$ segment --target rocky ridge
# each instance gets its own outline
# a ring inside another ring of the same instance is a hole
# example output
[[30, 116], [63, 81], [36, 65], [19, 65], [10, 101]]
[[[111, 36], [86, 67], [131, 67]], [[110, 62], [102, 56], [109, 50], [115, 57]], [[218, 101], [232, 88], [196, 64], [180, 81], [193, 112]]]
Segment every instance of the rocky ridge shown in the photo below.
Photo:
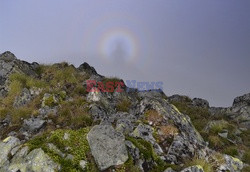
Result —
[[[0, 55], [0, 136], [1, 140], [0, 145], [0, 171], [19, 171], [23, 172], [30, 171], [38, 172], [43, 171], [155, 171], [188, 171], [192, 172], [199, 171], [230, 171], [234, 172], [248, 169], [249, 159], [247, 159], [248, 144], [243, 138], [242, 133], [248, 137], [250, 108], [249, 103], [249, 94], [235, 99], [233, 106], [229, 108], [216, 108], [210, 107], [208, 101], [198, 98], [191, 99], [186, 96], [175, 95], [168, 98], [161, 90], [153, 90], [141, 92], [135, 89], [130, 89], [129, 91], [117, 92], [119, 88], [115, 86], [113, 92], [86, 92], [87, 80], [101, 81], [105, 83], [110, 82], [124, 82], [118, 78], [109, 78], [98, 74], [95, 69], [85, 62], [77, 68], [66, 63], [62, 63], [51, 65], [40, 65], [36, 63], [29, 63], [18, 59], [10, 52], [6, 52]], [[226, 145], [243, 147], [238, 154], [232, 154], [223, 150], [211, 140], [206, 139], [211, 137], [215, 139], [215, 143], [223, 142], [222, 147]], [[126, 91], [126, 86], [121, 87]], [[196, 121], [201, 121], [199, 126]], [[205, 119], [210, 121], [201, 122]]]

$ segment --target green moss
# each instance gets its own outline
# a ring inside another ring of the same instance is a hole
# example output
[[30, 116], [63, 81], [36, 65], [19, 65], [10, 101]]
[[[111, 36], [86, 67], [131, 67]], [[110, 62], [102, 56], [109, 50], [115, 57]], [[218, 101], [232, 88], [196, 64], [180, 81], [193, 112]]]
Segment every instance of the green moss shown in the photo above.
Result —
[[116, 168], [116, 172], [139, 172], [141, 171], [139, 167], [135, 165], [132, 157], [131, 156], [130, 154], [129, 157], [127, 161], [120, 167], [117, 169]]
[[[74, 130], [56, 130], [49, 134], [49, 133], [38, 136], [34, 138], [26, 143], [29, 147], [30, 151], [37, 148], [42, 148], [53, 160], [61, 165], [62, 169], [62, 171], [68, 172], [69, 171], [83, 171], [79, 165], [80, 160], [84, 160], [87, 161], [87, 154], [89, 153], [90, 149], [87, 141], [86, 136], [89, 131], [89, 128], [82, 128], [84, 129]], [[49, 149], [47, 145], [48, 143], [52, 143], [62, 152], [66, 154], [70, 154], [74, 156], [73, 160], [71, 160], [63, 158], [55, 152], [54, 151]], [[66, 132], [69, 136], [69, 139], [67, 140], [64, 139], [64, 135]], [[87, 170], [90, 169], [89, 164], [87, 166]]]
[[50, 95], [50, 97], [46, 98], [44, 102], [44, 105], [51, 107], [58, 105], [58, 102], [55, 101], [54, 96], [55, 95]]
[[152, 160], [156, 163], [155, 164], [152, 170], [150, 171], [155, 172], [159, 172], [163, 171], [168, 167], [169, 167], [167, 163], [166, 163], [162, 160], [158, 156], [154, 151], [152, 144], [144, 140], [139, 138], [127, 137], [125, 138], [130, 141], [137, 147], [144, 158], [148, 161]]
[[126, 139], [130, 141], [139, 149], [143, 156], [146, 160], [149, 160], [153, 158], [153, 150], [152, 145], [148, 142], [142, 139], [136, 138], [138, 139], [131, 137], [127, 137]]

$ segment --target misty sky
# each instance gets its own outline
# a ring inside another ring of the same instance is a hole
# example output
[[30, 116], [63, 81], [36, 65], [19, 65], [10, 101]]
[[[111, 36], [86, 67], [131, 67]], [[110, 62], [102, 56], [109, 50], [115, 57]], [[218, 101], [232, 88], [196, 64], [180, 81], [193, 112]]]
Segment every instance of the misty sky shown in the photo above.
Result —
[[28, 62], [51, 63], [63, 61], [67, 61], [77, 66], [86, 61], [96, 69], [101, 75], [120, 77], [125, 80], [150, 81], [164, 81], [164, 91], [167, 95], [178, 94], [184, 94], [192, 97], [201, 97], [206, 99], [214, 106], [231, 106], [234, 97], [250, 92], [250, 0], [244, 0], [126, 0], [17, 0], [0, 0], [0, 53], [8, 50], [12, 52], [19, 58]]

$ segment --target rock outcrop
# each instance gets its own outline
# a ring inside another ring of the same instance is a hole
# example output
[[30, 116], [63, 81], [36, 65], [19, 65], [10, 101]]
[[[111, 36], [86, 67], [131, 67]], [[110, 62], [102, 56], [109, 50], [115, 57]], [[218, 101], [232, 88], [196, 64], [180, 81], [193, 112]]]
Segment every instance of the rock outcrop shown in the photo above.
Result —
[[[186, 96], [175, 95], [168, 97], [160, 90], [140, 91], [136, 89], [129, 89], [125, 84], [120, 88], [114, 84], [112, 92], [101, 91], [102, 85], [95, 85], [92, 91], [87, 90], [87, 81], [92, 80], [103, 83], [104, 87], [106, 83], [124, 82], [117, 78], [108, 78], [98, 74], [94, 68], [85, 62], [77, 68], [66, 63], [60, 63], [52, 65], [40, 65], [36, 63], [29, 63], [18, 59], [10, 52], [4, 52], [0, 57], [0, 138], [4, 141], [0, 141], [0, 172], [30, 172], [71, 171], [139, 171], [145, 172], [156, 171], [171, 172], [175, 171], [190, 172], [200, 172], [207, 171], [205, 165], [209, 165], [212, 170], [220, 172], [227, 170], [233, 172], [240, 171], [249, 164], [247, 157], [247, 141], [250, 124], [249, 113], [250, 115], [249, 94], [236, 98], [231, 108], [218, 108], [210, 107], [208, 101], [198, 98], [191, 99]], [[235, 152], [235, 148], [242, 148], [237, 155]], [[232, 157], [226, 154], [234, 154]], [[227, 146], [228, 150], [223, 148]]]
[[98, 126], [94, 126], [88, 134], [87, 137], [91, 149], [92, 155], [93, 155], [100, 170], [104, 170], [112, 166], [122, 165], [123, 164], [127, 161], [128, 157], [128, 156], [125, 144], [125, 137], [120, 133], [115, 131], [113, 127], [109, 125], [96, 125]]

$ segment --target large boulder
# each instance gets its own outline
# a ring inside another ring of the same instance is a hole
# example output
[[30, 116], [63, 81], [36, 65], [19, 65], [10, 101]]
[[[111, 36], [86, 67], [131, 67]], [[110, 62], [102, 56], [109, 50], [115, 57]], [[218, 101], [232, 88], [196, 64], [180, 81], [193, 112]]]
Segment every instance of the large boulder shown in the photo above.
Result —
[[222, 164], [221, 165], [219, 168], [220, 171], [226, 171], [235, 172], [239, 172], [241, 171], [243, 167], [243, 163], [242, 161], [238, 159], [228, 155], [224, 155], [224, 160], [226, 161]]
[[125, 136], [120, 133], [115, 131], [113, 127], [110, 125], [95, 125], [90, 131], [87, 136], [87, 139], [89, 143], [92, 155], [93, 155], [96, 162], [100, 170], [104, 170], [112, 166], [120, 165], [126, 162], [128, 158], [128, 155], [125, 144]]
[[8, 156], [11, 150], [15, 147], [19, 145], [20, 145], [20, 140], [17, 138], [11, 136], [9, 137], [8, 137], [1, 142], [0, 143], [0, 167], [4, 165], [6, 163], [8, 163]]
[[[52, 172], [60, 170], [60, 165], [59, 165], [52, 161], [48, 155], [44, 153], [44, 151], [40, 148], [32, 151], [26, 156], [24, 156], [20, 157], [11, 163], [8, 167], [4, 167], [5, 171], [11, 172], [13, 171], [28, 172], [26, 171], [37, 172]], [[13, 160], [15, 158], [14, 156]]]

